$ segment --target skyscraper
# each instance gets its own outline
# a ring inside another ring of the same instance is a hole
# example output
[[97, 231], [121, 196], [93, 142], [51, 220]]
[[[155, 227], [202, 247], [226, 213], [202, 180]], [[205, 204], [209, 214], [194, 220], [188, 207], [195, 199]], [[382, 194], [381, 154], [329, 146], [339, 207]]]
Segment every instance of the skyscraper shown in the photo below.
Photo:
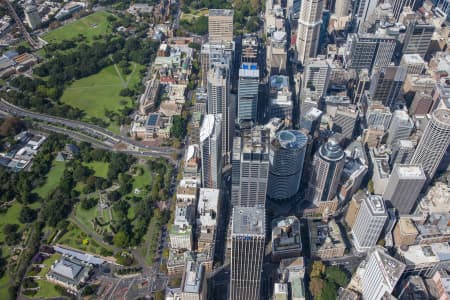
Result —
[[411, 160], [414, 153], [415, 147], [414, 143], [410, 140], [397, 140], [392, 143], [391, 148], [392, 153], [391, 154], [389, 161], [391, 168], [397, 163], [402, 164], [409, 164]]
[[388, 137], [385, 143], [390, 145], [395, 141], [407, 139], [410, 135], [414, 127], [414, 125], [407, 112], [403, 110], [395, 110], [388, 130]]
[[427, 52], [435, 29], [434, 25], [428, 23], [428, 22], [421, 19], [411, 20], [407, 25], [407, 29], [405, 35], [402, 52], [404, 54], [419, 54], [423, 59]]
[[437, 109], [431, 114], [431, 118], [428, 123], [423, 133], [420, 141], [414, 153], [411, 163], [421, 165], [429, 181], [433, 178], [438, 167], [450, 143], [450, 110], [446, 109]]
[[348, 0], [336, 0], [335, 5], [335, 9], [334, 9], [336, 17], [344, 17], [348, 16], [351, 8], [351, 4], [352, 2]]
[[273, 199], [287, 199], [293, 196], [298, 192], [303, 169], [303, 165], [308, 141], [308, 137], [300, 131], [288, 130], [284, 130], [277, 133], [275, 138], [271, 141], [270, 150], [270, 166], [268, 192], [268, 196]]
[[259, 126], [242, 132], [240, 152], [239, 195], [240, 196], [232, 199], [233, 206], [247, 207], [253, 207], [257, 206], [264, 207], [266, 198], [267, 187], [269, 168], [269, 131]]
[[317, 53], [319, 42], [321, 23], [322, 25], [322, 16], [324, 5], [323, 0], [303, 0], [301, 4], [300, 19], [299, 17], [298, 25], [296, 47], [297, 49], [298, 61], [303, 64], [310, 58], [315, 57]]
[[364, 252], [368, 250], [376, 244], [387, 218], [387, 214], [384, 202], [382, 197], [378, 195], [371, 195], [364, 198], [363, 199], [354, 224], [352, 228], [352, 234], [355, 247], [358, 252]]
[[356, 33], [354, 34], [349, 34], [346, 46], [346, 53], [344, 56], [345, 65], [352, 69], [360, 70], [367, 69], [371, 72], [373, 68], [388, 66], [390, 63], [395, 50], [397, 41], [396, 41], [395, 37], [373, 34], [362, 34]]
[[208, 23], [209, 43], [211, 44], [224, 43], [231, 43], [233, 40], [233, 23], [234, 11], [226, 9], [210, 9], [208, 13]]
[[221, 123], [222, 121], [221, 114], [211, 115], [213, 114], [209, 114], [204, 117], [200, 133], [200, 138], [202, 173], [202, 186], [205, 188], [219, 188], [220, 186], [222, 165], [221, 160], [221, 144], [222, 140], [221, 135]]
[[315, 96], [315, 100], [325, 96], [328, 86], [330, 77], [331, 69], [328, 61], [322, 58], [318, 58], [309, 60], [306, 64], [305, 69], [303, 76], [304, 87], [311, 89], [313, 92], [311, 93]]
[[222, 140], [221, 145], [222, 149], [221, 156], [225, 159], [224, 164], [229, 160], [228, 156], [231, 149], [232, 139], [231, 132], [232, 134], [231, 121], [232, 117], [231, 114], [229, 88], [229, 69], [227, 64], [216, 64], [211, 67], [208, 74], [208, 84], [207, 91], [208, 95], [207, 104], [207, 114], [222, 114]]
[[382, 299], [385, 294], [391, 294], [405, 269], [405, 265], [399, 261], [390, 256], [385, 249], [379, 246], [375, 246], [370, 250], [366, 259], [367, 261], [364, 273], [361, 279], [362, 293], [363, 299], [370, 300], [377, 300]]
[[238, 94], [238, 112], [237, 117], [238, 121], [249, 120], [256, 121], [257, 111], [258, 96], [259, 84], [259, 72], [258, 67], [256, 63], [243, 63], [239, 71]]
[[361, 0], [357, 2], [356, 10], [356, 14], [358, 26], [366, 21], [368, 17], [372, 14], [375, 9], [378, 2], [379, 1], [373, 0]]
[[383, 199], [390, 202], [390, 204], [398, 210], [399, 214], [409, 214], [412, 212], [422, 188], [427, 179], [421, 165], [406, 165], [396, 164], [391, 174], [386, 188], [383, 194]]
[[265, 243], [265, 213], [263, 208], [249, 207], [234, 207], [232, 221], [232, 234], [230, 288], [230, 300], [260, 300], [261, 277]]
[[358, 120], [358, 111], [355, 105], [351, 105], [349, 106], [339, 106], [336, 111], [334, 117], [332, 117], [332, 128], [333, 132], [341, 133], [343, 137], [348, 143], [352, 141], [355, 129], [357, 118]]
[[309, 184], [309, 192], [308, 196], [313, 204], [323, 212], [324, 210], [332, 211], [336, 209], [337, 204], [334, 200], [344, 164], [345, 162], [345, 156], [344, 152], [337, 142], [333, 139], [330, 139], [327, 143], [323, 144], [318, 150], [314, 156], [312, 166], [312, 172]]
[[378, 101], [382, 102], [385, 106], [393, 108], [395, 104], [406, 77], [407, 70], [405, 67], [393, 66], [388, 66], [380, 69], [372, 76], [371, 80], [371, 84], [369, 89], [369, 93], [372, 101]]

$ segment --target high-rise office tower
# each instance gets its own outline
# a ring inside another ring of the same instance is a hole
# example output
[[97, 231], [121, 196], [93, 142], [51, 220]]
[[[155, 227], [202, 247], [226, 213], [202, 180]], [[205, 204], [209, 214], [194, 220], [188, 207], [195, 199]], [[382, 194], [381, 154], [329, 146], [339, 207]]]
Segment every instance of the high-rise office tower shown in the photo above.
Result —
[[415, 148], [415, 144], [410, 140], [396, 140], [398, 141], [394, 141], [391, 145], [391, 155], [389, 161], [391, 168], [396, 164], [409, 164], [411, 160], [414, 153]]
[[34, 30], [35, 29], [41, 24], [41, 18], [37, 9], [36, 6], [32, 5], [30, 5], [26, 7], [24, 11], [25, 17], [25, 19], [30, 28]]
[[298, 22], [297, 39], [296, 44], [298, 59], [299, 63], [305, 64], [307, 60], [317, 55], [320, 34], [320, 30], [322, 22], [322, 16], [324, 5], [324, 0], [303, 0], [301, 4], [300, 18]]
[[227, 64], [219, 64], [211, 66], [208, 75], [208, 84], [207, 91], [208, 95], [207, 104], [207, 114], [222, 114], [222, 156], [225, 160], [224, 163], [228, 162], [230, 158], [229, 156], [232, 144], [232, 132], [234, 132], [232, 126], [232, 120], [229, 90], [229, 69]]
[[363, 23], [371, 16], [375, 9], [377, 5], [378, 1], [374, 0], [359, 0], [357, 3], [356, 10], [356, 14], [357, 22], [358, 26]]
[[364, 273], [361, 279], [362, 293], [363, 299], [370, 300], [381, 300], [385, 294], [390, 295], [394, 289], [403, 272], [405, 269], [405, 265], [401, 262], [390, 256], [384, 248], [380, 246], [375, 246], [370, 250], [366, 259], [367, 261]]
[[450, 109], [437, 109], [431, 114], [431, 118], [428, 123], [423, 133], [420, 141], [414, 153], [411, 163], [421, 165], [429, 181], [433, 178], [438, 167], [450, 143]]
[[349, 34], [346, 46], [346, 53], [344, 56], [345, 65], [350, 68], [358, 70], [367, 69], [371, 72], [373, 68], [378, 68], [388, 66], [392, 59], [396, 46], [397, 41], [395, 37], [375, 34], [362, 34], [356, 33], [354, 34]]
[[352, 141], [358, 116], [358, 111], [355, 105], [350, 105], [348, 106], [339, 106], [336, 111], [334, 117], [332, 117], [332, 128], [333, 132], [336, 132], [342, 134], [342, 137], [347, 141]]
[[358, 79], [354, 92], [353, 98], [353, 102], [354, 104], [358, 104], [360, 102], [365, 91], [369, 89], [370, 85], [369, 69], [363, 69], [358, 72]]
[[209, 114], [204, 117], [200, 133], [201, 160], [202, 176], [202, 186], [205, 188], [220, 188], [222, 170], [221, 153], [221, 144], [222, 140], [221, 135], [221, 125], [222, 119], [220, 114], [213, 115]]
[[345, 161], [345, 153], [339, 145], [334, 139], [330, 139], [327, 143], [323, 144], [318, 150], [314, 156], [312, 164], [312, 172], [309, 184], [310, 193], [308, 195], [312, 203], [318, 208], [329, 209], [328, 205], [335, 205], [331, 204], [336, 195], [337, 189]]
[[263, 208], [249, 207], [234, 207], [232, 218], [231, 249], [230, 300], [260, 300], [261, 277], [265, 243], [265, 212]]
[[242, 131], [241, 144], [240, 152], [239, 198], [232, 198], [232, 202], [233, 206], [249, 207], [253, 207], [257, 206], [264, 207], [266, 198], [267, 187], [269, 168], [269, 154], [270, 132], [262, 127], [258, 126], [251, 129]]
[[278, 30], [273, 32], [270, 38], [268, 47], [267, 48], [266, 63], [270, 74], [286, 74], [287, 54], [287, 35], [285, 31]]
[[383, 199], [390, 202], [390, 204], [398, 210], [399, 214], [410, 214], [415, 206], [421, 190], [427, 179], [421, 165], [406, 165], [396, 164], [389, 178], [389, 180], [383, 195]]
[[378, 195], [371, 195], [364, 198], [363, 199], [354, 224], [352, 228], [352, 234], [355, 247], [358, 252], [364, 252], [375, 246], [382, 231], [387, 218], [387, 214], [384, 202], [382, 197]]
[[406, 78], [407, 69], [403, 67], [395, 66], [388, 66], [380, 69], [375, 73], [373, 74], [369, 91], [370, 96], [373, 101], [378, 101], [382, 103], [386, 106], [392, 108], [395, 104], [401, 89]]
[[336, 17], [345, 17], [350, 15], [351, 5], [352, 2], [348, 0], [336, 0], [335, 5], [334, 13]]
[[243, 63], [239, 71], [238, 94], [238, 107], [237, 118], [239, 122], [246, 120], [256, 121], [257, 111], [258, 96], [259, 82], [259, 72], [258, 67], [256, 63]]
[[386, 143], [390, 145], [394, 142], [400, 140], [406, 140], [410, 135], [414, 127], [414, 125], [407, 112], [403, 110], [395, 110], [388, 130], [388, 135]]
[[299, 131], [289, 130], [284, 130], [277, 133], [275, 138], [271, 140], [270, 159], [270, 167], [269, 176], [268, 195], [270, 198], [279, 200], [283, 199], [287, 199], [295, 195], [299, 190], [302, 173], [305, 154], [307, 149], [308, 137], [303, 133]]
[[309, 88], [312, 92], [316, 99], [320, 99], [320, 98], [325, 96], [328, 86], [331, 72], [331, 68], [327, 60], [326, 61], [324, 58], [310, 59], [306, 64], [304, 73], [303, 78], [304, 88]]
[[407, 29], [405, 35], [402, 52], [404, 54], [419, 54], [423, 58], [424, 58], [428, 50], [435, 28], [435, 26], [421, 19], [411, 20], [407, 25]]
[[231, 160], [232, 167], [231, 190], [231, 197], [232, 201], [239, 201], [240, 193], [240, 178], [241, 150], [241, 144], [242, 142], [241, 137], [237, 137], [239, 136], [233, 138], [232, 161]]
[[259, 40], [258, 38], [254, 36], [249, 36], [251, 37], [246, 37], [242, 39], [241, 64], [246, 63], [258, 63], [258, 54]]
[[412, 8], [414, 7], [415, 0], [392, 0], [391, 3], [394, 16], [395, 20], [398, 21], [401, 14], [405, 6]]
[[234, 11], [226, 9], [210, 9], [208, 13], [208, 22], [209, 44], [220, 44], [231, 43], [233, 40], [233, 23]]

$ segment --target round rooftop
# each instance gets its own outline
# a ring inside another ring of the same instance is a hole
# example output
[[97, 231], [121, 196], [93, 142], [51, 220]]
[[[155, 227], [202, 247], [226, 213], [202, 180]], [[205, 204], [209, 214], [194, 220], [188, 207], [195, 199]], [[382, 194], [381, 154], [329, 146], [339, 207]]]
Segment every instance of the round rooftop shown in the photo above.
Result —
[[319, 153], [324, 159], [336, 161], [342, 159], [344, 156], [344, 152], [340, 146], [335, 139], [329, 139], [327, 143], [321, 146], [319, 150]]
[[450, 125], [450, 110], [448, 109], [438, 109], [433, 112], [433, 114], [434, 116], [437, 121], [444, 124], [445, 125]]
[[280, 144], [283, 148], [290, 149], [296, 148], [298, 149], [302, 148], [306, 145], [308, 140], [307, 136], [303, 133], [299, 131], [289, 130], [283, 130], [279, 132], [278, 132], [276, 136]]

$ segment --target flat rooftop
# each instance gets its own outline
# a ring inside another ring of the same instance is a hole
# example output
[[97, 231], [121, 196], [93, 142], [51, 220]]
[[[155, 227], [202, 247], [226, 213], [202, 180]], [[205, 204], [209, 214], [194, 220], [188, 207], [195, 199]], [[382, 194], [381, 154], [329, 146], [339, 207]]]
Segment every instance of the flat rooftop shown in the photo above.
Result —
[[396, 167], [400, 178], [410, 178], [414, 179], [416, 178], [425, 180], [426, 178], [425, 174], [422, 167], [419, 165], [397, 165]]
[[233, 16], [234, 14], [234, 10], [230, 9], [209, 9], [208, 15], [211, 16]]
[[241, 207], [237, 206], [233, 208], [232, 225], [232, 234], [240, 235], [259, 236], [265, 236], [265, 212], [264, 208], [246, 207]]

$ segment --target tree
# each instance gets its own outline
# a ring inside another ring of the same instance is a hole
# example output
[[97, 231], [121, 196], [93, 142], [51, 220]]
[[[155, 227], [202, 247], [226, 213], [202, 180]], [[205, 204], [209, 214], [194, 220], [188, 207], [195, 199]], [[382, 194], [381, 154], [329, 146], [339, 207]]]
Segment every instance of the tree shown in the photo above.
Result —
[[346, 286], [347, 285], [349, 280], [347, 274], [337, 266], [331, 266], [326, 268], [326, 272], [325, 276], [327, 281], [333, 282], [342, 287]]
[[153, 295], [155, 300], [164, 300], [165, 298], [165, 296], [164, 291], [160, 290], [156, 291]]
[[120, 231], [114, 236], [113, 241], [114, 245], [120, 248], [124, 248], [128, 245], [129, 239], [127, 235], [124, 231]]
[[321, 300], [329, 300], [333, 299], [333, 300], [337, 298], [337, 292], [336, 292], [338, 288], [333, 282], [326, 281], [324, 286], [321, 290], [319, 294], [317, 295], [316, 299]]
[[37, 211], [36, 211], [32, 209], [27, 206], [25, 206], [21, 209], [19, 217], [20, 222], [25, 223], [30, 223], [34, 221], [36, 219], [37, 215]]
[[98, 202], [98, 200], [94, 198], [86, 198], [81, 201], [81, 208], [87, 210], [88, 210], [96, 206]]
[[314, 297], [317, 297], [321, 292], [325, 284], [323, 280], [319, 278], [315, 277], [312, 277], [309, 284], [309, 289], [311, 293]]
[[373, 180], [369, 180], [368, 185], [368, 189], [369, 193], [373, 194], [374, 192], [374, 184]]
[[312, 269], [310, 275], [311, 278], [317, 277], [321, 277], [321, 276], [325, 271], [325, 266], [322, 261], [318, 260], [317, 260], [313, 262]]

